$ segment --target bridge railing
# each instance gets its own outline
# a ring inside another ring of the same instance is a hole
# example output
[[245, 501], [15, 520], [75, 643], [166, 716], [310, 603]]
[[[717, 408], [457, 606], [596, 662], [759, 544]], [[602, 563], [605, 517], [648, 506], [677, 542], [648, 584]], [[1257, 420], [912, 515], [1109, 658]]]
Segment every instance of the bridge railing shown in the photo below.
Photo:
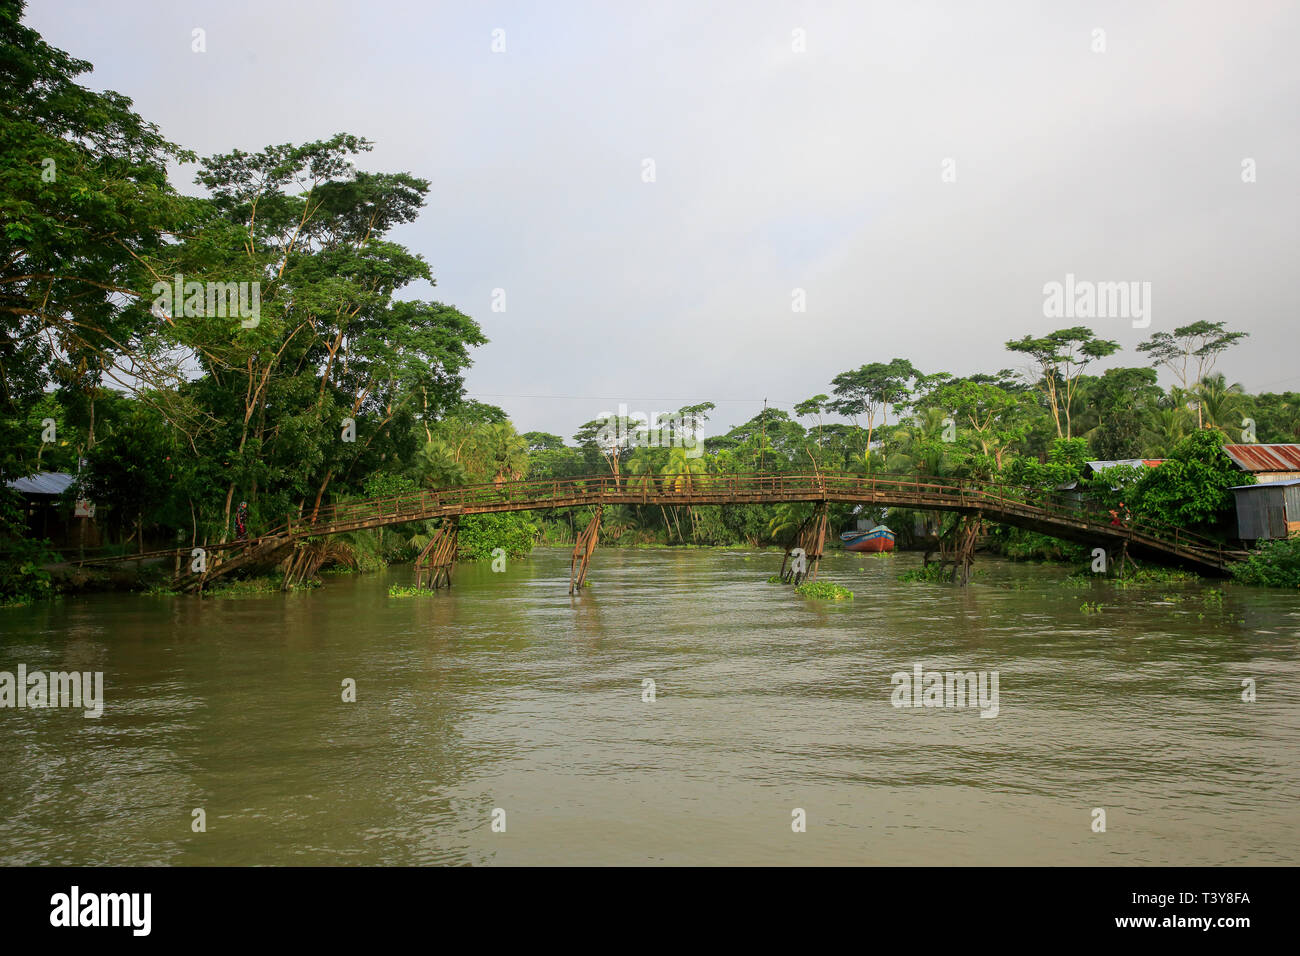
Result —
[[[311, 516], [290, 517], [285, 528], [291, 535], [362, 527], [375, 521], [418, 520], [445, 510], [522, 501], [540, 507], [592, 504], [610, 498], [679, 498], [684, 502], [722, 502], [787, 495], [826, 496], [909, 497], [909, 507], [1018, 508], [1114, 534], [1109, 514], [1083, 506], [1083, 502], [1033, 487], [942, 476], [835, 473], [791, 474], [754, 473], [619, 476], [606, 475], [487, 483], [457, 488], [420, 490], [381, 498], [324, 505]], [[1133, 539], [1175, 548], [1200, 557], [1222, 560], [1223, 547], [1208, 538], [1146, 518], [1132, 516], [1120, 526]]]
[[[984, 499], [1020, 505], [1065, 520], [1072, 520], [1106, 532], [1114, 532], [1116, 528], [1108, 513], [1086, 507], [1079, 500], [1029, 487], [987, 483], [981, 488]], [[1223, 561], [1224, 548], [1221, 543], [1187, 530], [1147, 517], [1131, 515], [1122, 520], [1118, 528], [1134, 539], [1144, 538], [1146, 543], [1173, 547], [1179, 550], [1212, 560]]]

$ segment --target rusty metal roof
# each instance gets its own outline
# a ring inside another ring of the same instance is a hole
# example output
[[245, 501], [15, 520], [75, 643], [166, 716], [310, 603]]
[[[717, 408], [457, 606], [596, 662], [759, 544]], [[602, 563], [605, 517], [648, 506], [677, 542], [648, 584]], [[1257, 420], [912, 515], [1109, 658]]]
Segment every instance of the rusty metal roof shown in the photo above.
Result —
[[1300, 444], [1229, 444], [1224, 446], [1224, 450], [1236, 464], [1244, 470], [1252, 473], [1267, 472], [1300, 472]]

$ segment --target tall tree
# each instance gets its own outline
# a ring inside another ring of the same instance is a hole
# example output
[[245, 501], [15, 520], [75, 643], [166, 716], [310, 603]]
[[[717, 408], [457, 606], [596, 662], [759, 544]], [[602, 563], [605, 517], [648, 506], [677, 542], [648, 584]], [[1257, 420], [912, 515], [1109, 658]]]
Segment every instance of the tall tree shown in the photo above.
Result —
[[163, 246], [167, 233], [185, 225], [189, 206], [167, 183], [167, 163], [192, 160], [192, 154], [165, 140], [155, 126], [134, 113], [130, 99], [114, 92], [94, 93], [74, 81], [93, 66], [52, 46], [20, 22], [25, 4], [17, 0], [0, 1], [0, 193], [0, 214], [4, 223], [4, 247], [0, 254], [0, 446], [0, 479], [16, 466], [7, 452], [23, 437], [14, 433], [13, 418], [20, 404], [40, 394], [48, 386], [90, 392], [122, 362], [129, 366], [136, 338], [151, 324], [147, 311], [134, 307], [141, 286], [151, 280], [142, 259]]
[[849, 418], [856, 425], [860, 416], [867, 419], [866, 444], [862, 454], [868, 460], [876, 419], [879, 414], [886, 423], [889, 406], [904, 403], [910, 395], [909, 383], [918, 377], [918, 372], [908, 359], [895, 358], [888, 363], [871, 363], [854, 370], [841, 373], [832, 379], [833, 393], [836, 397], [829, 405], [830, 409]]
[[[1157, 332], [1147, 341], [1137, 346], [1138, 351], [1148, 354], [1155, 368], [1166, 367], [1174, 374], [1185, 393], [1191, 393], [1211, 370], [1220, 354], [1250, 333], [1227, 331], [1225, 321], [1211, 322], [1202, 320], [1175, 329], [1171, 332]], [[1204, 420], [1199, 401], [1197, 407], [1198, 427], [1203, 427]]]
[[308, 507], [313, 515], [335, 480], [352, 488], [393, 454], [414, 455], [416, 444], [409, 425], [421, 417], [427, 422], [460, 402], [469, 347], [486, 341], [475, 321], [443, 303], [396, 299], [397, 292], [417, 280], [434, 281], [427, 262], [384, 237], [394, 227], [417, 217], [429, 184], [407, 173], [389, 174], [358, 171], [350, 160], [372, 146], [367, 140], [342, 132], [326, 140], [223, 154], [203, 160], [198, 180], [210, 191], [201, 228], [159, 257], [163, 273], [182, 273], [186, 282], [259, 284], [258, 313], [251, 322], [223, 316], [210, 297], [175, 303], [160, 327], [160, 348], [181, 348], [204, 374], [198, 384], [174, 390], [179, 409], [194, 392], [210, 417], [193, 425], [192, 443], [227, 462], [221, 526], [226, 527], [237, 488], [253, 503], [263, 496], [275, 513]]
[[1161, 393], [1154, 370], [1147, 368], [1115, 368], [1107, 370], [1096, 382], [1091, 392], [1091, 403], [1098, 416], [1099, 422], [1091, 437], [1092, 451], [1099, 459], [1110, 460], [1141, 457], [1143, 416], [1154, 407], [1154, 403]]
[[1001, 471], [1005, 457], [1012, 447], [1025, 436], [1030, 426], [1028, 411], [1032, 401], [1024, 391], [1008, 390], [991, 383], [966, 380], [956, 380], [938, 388], [933, 397], [938, 404], [951, 410], [962, 442], [975, 454], [977, 460], [969, 464], [983, 478], [988, 472]]
[[1059, 437], [1072, 437], [1070, 414], [1070, 405], [1080, 375], [1085, 367], [1093, 361], [1117, 352], [1121, 346], [1115, 341], [1099, 339], [1089, 328], [1080, 326], [1057, 330], [1046, 336], [1036, 338], [1030, 335], [1005, 343], [1009, 350], [1028, 355], [1034, 360], [1038, 383], [1048, 402]]

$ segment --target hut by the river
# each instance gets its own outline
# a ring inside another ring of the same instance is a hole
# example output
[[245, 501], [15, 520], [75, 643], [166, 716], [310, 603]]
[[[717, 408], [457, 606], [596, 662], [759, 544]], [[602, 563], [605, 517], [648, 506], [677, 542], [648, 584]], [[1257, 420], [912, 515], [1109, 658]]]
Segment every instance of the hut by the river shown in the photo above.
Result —
[[1300, 531], [1300, 478], [1232, 487], [1236, 503], [1238, 537], [1246, 541], [1283, 538]]

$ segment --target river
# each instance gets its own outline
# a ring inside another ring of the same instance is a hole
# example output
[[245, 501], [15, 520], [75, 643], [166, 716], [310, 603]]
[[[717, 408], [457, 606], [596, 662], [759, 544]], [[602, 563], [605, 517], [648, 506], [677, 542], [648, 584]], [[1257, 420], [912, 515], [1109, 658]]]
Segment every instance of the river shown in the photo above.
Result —
[[[206, 599], [102, 593], [0, 612], [0, 669], [103, 671], [105, 706], [98, 720], [72, 709], [0, 709], [0, 864], [1295, 864], [1300, 862], [1300, 662], [1300, 595], [1210, 583], [1132, 588], [1069, 586], [1063, 568], [978, 558], [970, 588], [897, 581], [920, 556], [828, 555], [821, 577], [854, 589], [855, 601], [819, 602], [765, 581], [781, 562], [777, 552], [598, 549], [586, 593], [567, 595], [568, 553], [545, 548], [495, 574], [487, 563], [458, 565], [452, 590], [433, 597], [389, 598], [388, 585], [412, 583], [409, 565], [375, 575], [328, 577], [322, 588], [290, 594]], [[893, 674], [922, 670], [998, 672], [997, 717], [982, 717], [978, 707], [894, 707]], [[356, 702], [343, 702], [345, 680], [356, 681]], [[1243, 702], [1243, 680], [1253, 680], [1257, 700]]]

